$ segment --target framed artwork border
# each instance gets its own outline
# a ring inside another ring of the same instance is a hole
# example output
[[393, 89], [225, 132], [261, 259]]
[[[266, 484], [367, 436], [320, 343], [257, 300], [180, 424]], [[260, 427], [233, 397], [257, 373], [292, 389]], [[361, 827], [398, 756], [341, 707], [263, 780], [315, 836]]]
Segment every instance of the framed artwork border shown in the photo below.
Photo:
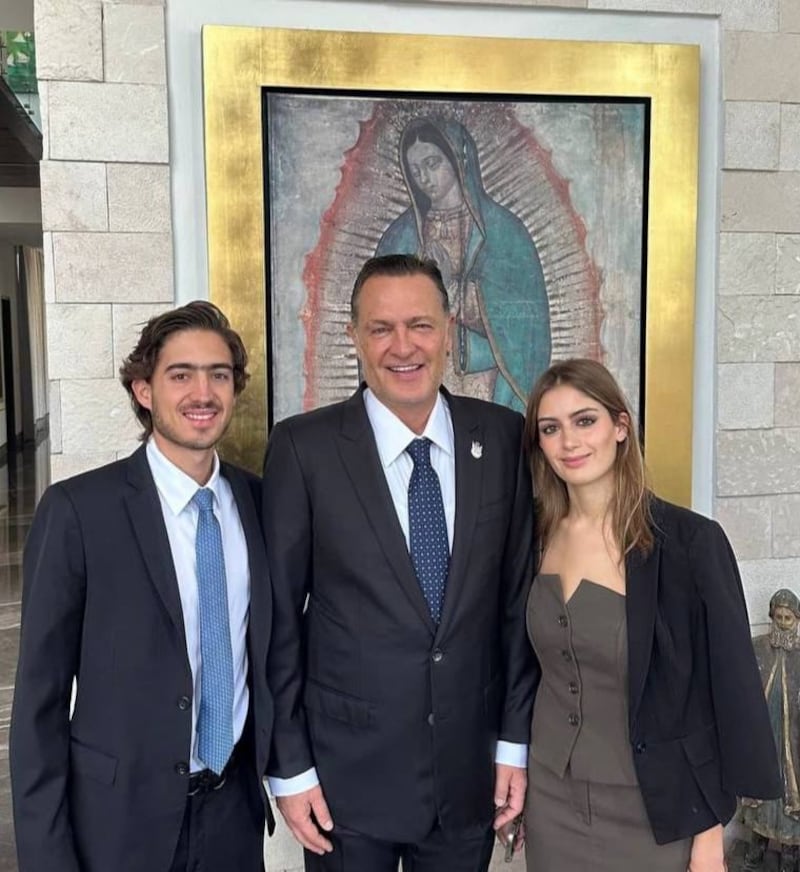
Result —
[[413, 93], [532, 95], [610, 99], [616, 97], [647, 98], [650, 102], [646, 227], [646, 298], [644, 302], [643, 419], [647, 460], [656, 490], [666, 498], [688, 506], [691, 502], [693, 373], [700, 59], [699, 46], [687, 45], [466, 37], [219, 26], [203, 27], [204, 118], [210, 298], [226, 312], [244, 340], [251, 358], [251, 384], [242, 395], [223, 449], [227, 458], [256, 470], [260, 468], [267, 437], [267, 287], [262, 116], [262, 88], [271, 87]]

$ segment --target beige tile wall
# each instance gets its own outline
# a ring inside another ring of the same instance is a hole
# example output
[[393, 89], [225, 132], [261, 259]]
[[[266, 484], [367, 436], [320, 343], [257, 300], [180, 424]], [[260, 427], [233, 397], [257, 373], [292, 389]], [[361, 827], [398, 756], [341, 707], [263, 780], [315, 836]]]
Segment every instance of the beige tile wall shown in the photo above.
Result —
[[[164, 0], [121, 2], [94, 0], [36, 0], [36, 28], [45, 142], [42, 189], [54, 480], [113, 459], [135, 445], [136, 427], [115, 377], [121, 354], [128, 349], [141, 321], [173, 302], [167, 101], [165, 69]], [[574, 0], [560, 3], [516, 0], [516, 5], [712, 15], [722, 17], [725, 121], [717, 319], [716, 511], [731, 536], [740, 561], [754, 624], [764, 622], [768, 597], [779, 585], [800, 589], [800, 2], [796, 0]], [[283, 833], [270, 847], [271, 870], [299, 868], [299, 857]]]

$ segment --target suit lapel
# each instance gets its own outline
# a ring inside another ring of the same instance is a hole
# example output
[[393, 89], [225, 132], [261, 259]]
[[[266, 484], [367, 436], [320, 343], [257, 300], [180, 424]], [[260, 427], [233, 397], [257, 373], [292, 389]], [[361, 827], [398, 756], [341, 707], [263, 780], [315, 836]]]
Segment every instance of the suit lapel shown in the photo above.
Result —
[[146, 457], [146, 449], [143, 445], [128, 460], [128, 480], [132, 490], [124, 497], [135, 536], [151, 579], [170, 618], [183, 639], [185, 639], [184, 625], [178, 585], [168, 537], [156, 488]]
[[342, 425], [339, 433], [338, 444], [342, 461], [367, 518], [392, 570], [410, 601], [433, 635], [435, 626], [418, 582], [380, 460], [373, 434], [360, 390], [342, 406]]
[[643, 692], [651, 655], [657, 608], [659, 571], [661, 556], [661, 544], [657, 534], [653, 551], [645, 558], [636, 550], [626, 558], [626, 610], [628, 641], [629, 690], [629, 720], [632, 727], [637, 715]]
[[[445, 630], [460, 599], [460, 590], [468, 573], [467, 563], [480, 503], [484, 462], [482, 455], [483, 448], [482, 427], [478, 420], [470, 417], [459, 397], [455, 397], [444, 391], [451, 414], [454, 436], [455, 458], [455, 518], [453, 543], [442, 617], [439, 630], [440, 634]], [[480, 446], [480, 452], [474, 445]]]

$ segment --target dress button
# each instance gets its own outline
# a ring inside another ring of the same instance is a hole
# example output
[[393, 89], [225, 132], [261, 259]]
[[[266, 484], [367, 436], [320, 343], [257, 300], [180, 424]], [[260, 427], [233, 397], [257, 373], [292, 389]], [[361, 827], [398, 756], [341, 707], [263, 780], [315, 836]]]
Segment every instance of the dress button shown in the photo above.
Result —
[[634, 747], [635, 754], [641, 754], [645, 752], [646, 748], [646, 744], [643, 742], [637, 742]]
[[176, 763], [174, 768], [176, 773], [179, 775], [184, 776], [189, 774], [189, 766], [185, 761], [181, 761]]
[[184, 695], [179, 698], [177, 703], [178, 707], [181, 711], [185, 711], [189, 709], [191, 705], [191, 701], [189, 697]]
[[573, 726], [577, 726], [579, 724], [580, 720], [578, 715], [574, 713], [571, 713], [568, 718], [568, 722]]
[[563, 628], [567, 627], [568, 625], [568, 620], [566, 616], [564, 615], [559, 615], [558, 620], [558, 624]]
[[427, 718], [427, 723], [431, 726], [433, 726], [435, 722], [435, 718], [433, 713], [430, 713]]
[[569, 682], [568, 688], [570, 693], [573, 694], [578, 694], [579, 690], [577, 683], [573, 682]]
[[561, 652], [561, 654], [562, 658], [567, 662], [571, 662], [571, 655], [569, 651], [565, 649], [564, 648]]
[[432, 659], [435, 663], [439, 663], [443, 658], [443, 652], [437, 648], [432, 651]]

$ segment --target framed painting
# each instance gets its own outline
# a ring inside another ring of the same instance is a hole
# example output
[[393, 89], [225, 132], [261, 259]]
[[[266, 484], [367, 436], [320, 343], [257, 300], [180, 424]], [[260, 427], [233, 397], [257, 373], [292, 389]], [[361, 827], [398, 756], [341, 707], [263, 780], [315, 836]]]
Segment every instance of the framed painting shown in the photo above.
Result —
[[453, 356], [445, 380], [451, 389], [522, 409], [531, 384], [550, 361], [578, 355], [601, 360], [619, 377], [643, 424], [646, 455], [658, 491], [688, 505], [691, 483], [692, 374], [699, 52], [692, 46], [546, 41], [216, 27], [203, 31], [210, 294], [244, 335], [252, 360], [253, 382], [243, 396], [225, 452], [251, 468], [259, 468], [270, 422], [350, 395], [359, 383], [358, 363], [345, 333], [352, 282], [362, 263], [371, 255], [402, 251], [434, 257], [442, 270], [456, 317]]

